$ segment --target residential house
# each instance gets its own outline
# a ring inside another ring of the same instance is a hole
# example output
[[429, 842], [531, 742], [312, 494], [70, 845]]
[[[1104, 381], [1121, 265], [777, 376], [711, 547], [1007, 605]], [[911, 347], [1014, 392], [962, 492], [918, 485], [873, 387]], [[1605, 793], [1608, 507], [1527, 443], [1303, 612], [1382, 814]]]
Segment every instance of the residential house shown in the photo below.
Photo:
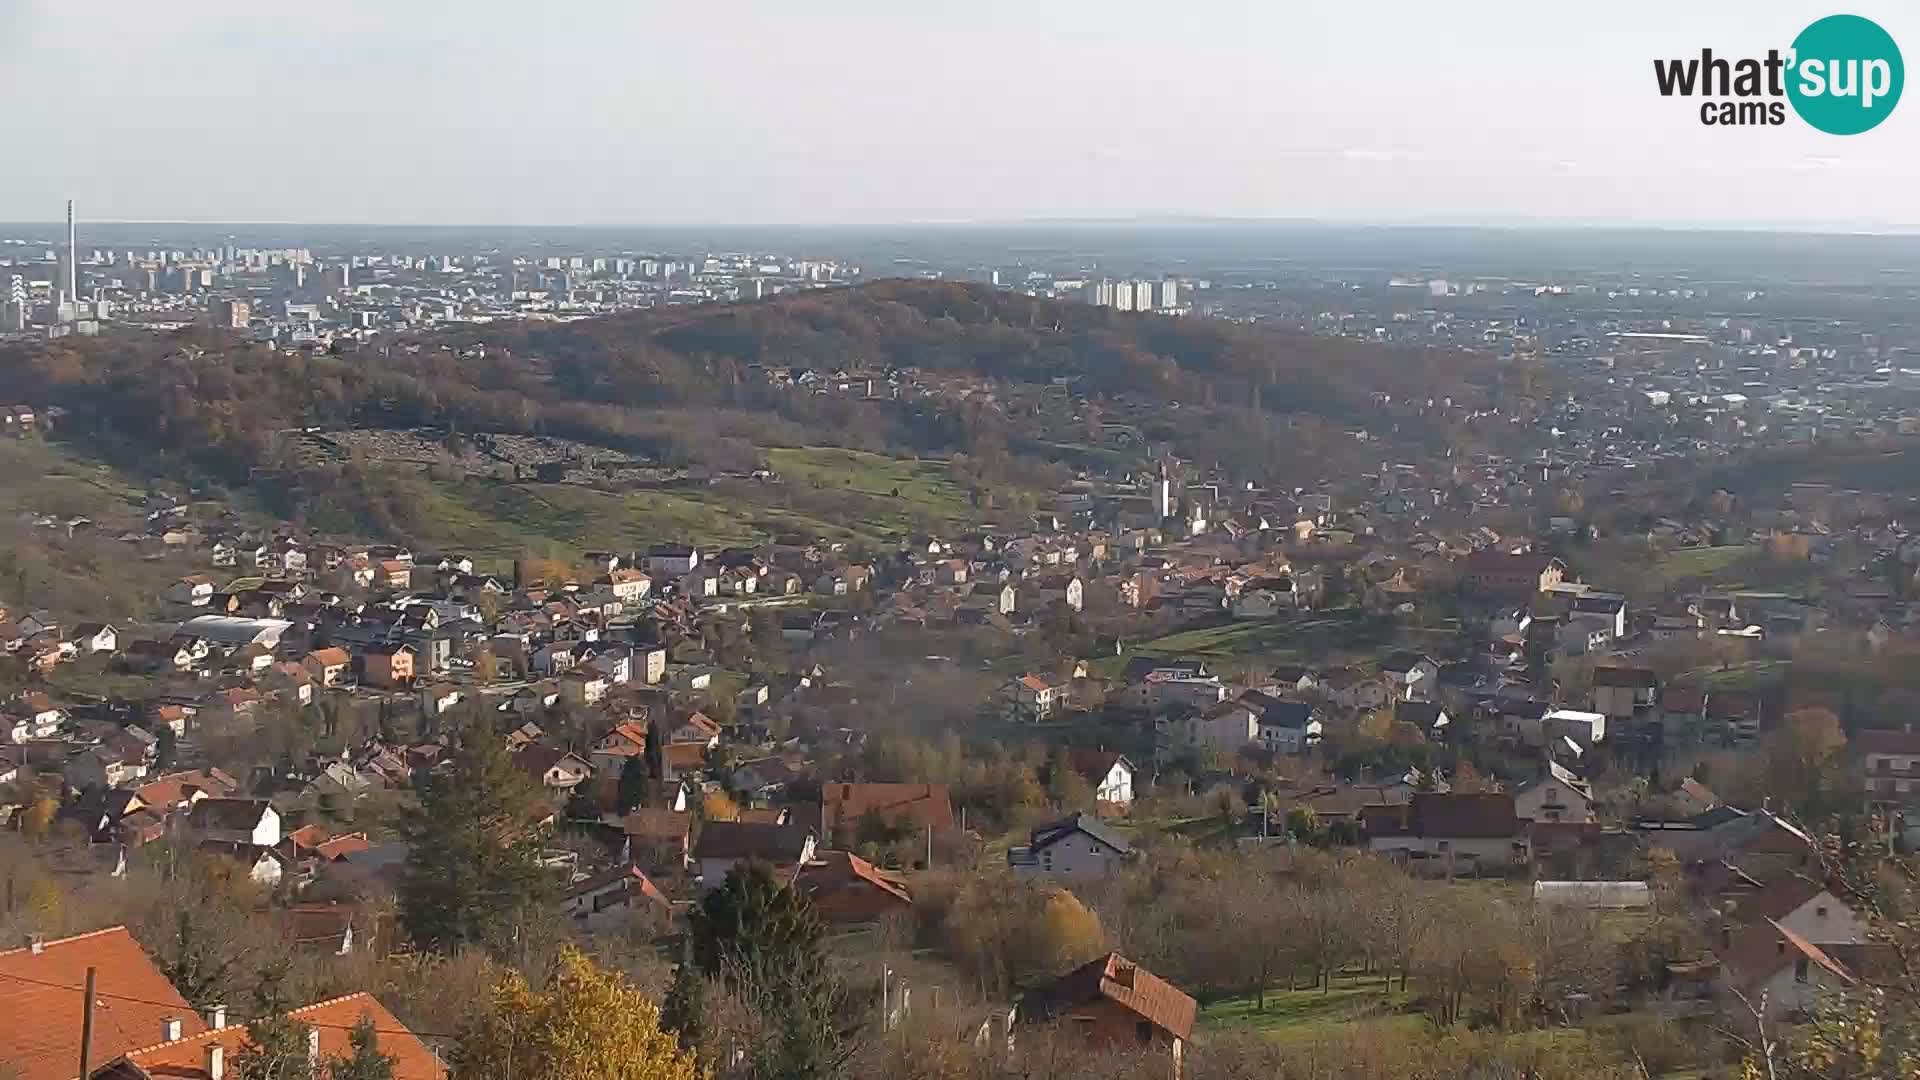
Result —
[[1351, 668], [1340, 668], [1326, 672], [1319, 680], [1319, 692], [1331, 703], [1345, 709], [1368, 711], [1381, 708], [1399, 696], [1398, 690], [1388, 678]]
[[66, 719], [66, 713], [43, 692], [30, 691], [17, 696], [0, 709], [0, 725], [4, 725], [11, 742], [17, 744], [54, 739]]
[[1054, 573], [1028, 579], [1038, 602], [1034, 607], [1043, 608], [1048, 605], [1061, 605], [1073, 611], [1082, 611], [1084, 604], [1084, 582], [1077, 574], [1064, 574]]
[[[91, 1059], [102, 1064], [166, 1039], [201, 1034], [207, 1026], [124, 926], [116, 926], [55, 940], [33, 939], [30, 944], [0, 953], [0, 1045], [14, 1080], [74, 1080], [80, 1055], [85, 1020], [91, 1019]], [[93, 1008], [87, 1010], [83, 989], [91, 972], [96, 980]]]
[[1542, 730], [1549, 739], [1570, 738], [1583, 749], [1590, 749], [1606, 737], [1607, 717], [1601, 713], [1564, 709], [1552, 709], [1541, 718]]
[[374, 583], [381, 588], [397, 591], [411, 589], [412, 563], [390, 558], [376, 563]]
[[669, 783], [675, 783], [697, 774], [705, 768], [709, 747], [698, 743], [668, 743], [662, 750], [662, 780]]
[[887, 916], [912, 911], [912, 895], [902, 880], [848, 851], [821, 851], [801, 866], [795, 880], [796, 889], [809, 897], [815, 911], [829, 924], [835, 926], [861, 925], [875, 922]]
[[362, 681], [371, 686], [392, 689], [403, 688], [411, 685], [415, 677], [415, 654], [411, 645], [399, 644], [368, 647], [357, 659], [360, 664]]
[[1402, 701], [1395, 704], [1393, 716], [1396, 722], [1411, 724], [1430, 739], [1444, 739], [1451, 722], [1451, 717], [1443, 706], [1436, 702], [1414, 701]]
[[629, 759], [644, 757], [648, 734], [646, 726], [631, 722], [620, 724], [597, 742], [589, 757], [596, 775], [618, 777]]
[[1612, 593], [1588, 592], [1573, 598], [1568, 614], [1569, 625], [1583, 625], [1594, 630], [1603, 631], [1607, 640], [1619, 640], [1627, 635], [1628, 606], [1625, 597]]
[[1721, 966], [1720, 987], [1729, 994], [1736, 993], [1770, 1019], [1778, 1020], [1809, 1015], [1823, 998], [1840, 993], [1857, 982], [1855, 975], [1820, 947], [1771, 919], [1734, 934], [1716, 950]]
[[118, 659], [119, 664], [130, 672], [146, 674], [189, 671], [196, 662], [195, 650], [180, 641], [137, 640], [130, 643]]
[[1017, 1012], [1024, 1022], [1060, 1024], [1094, 1044], [1126, 1048], [1168, 1058], [1174, 1080], [1181, 1078], [1186, 1044], [1190, 1039], [1197, 1014], [1196, 1000], [1118, 953], [1107, 953], [1021, 998]]
[[163, 599], [172, 604], [190, 607], [203, 607], [209, 604], [215, 591], [215, 581], [206, 575], [190, 575], [179, 579], [163, 593]]
[[744, 861], [755, 860], [781, 867], [798, 867], [813, 859], [816, 848], [816, 834], [805, 824], [792, 823], [783, 825], [730, 821], [714, 821], [704, 824], [692, 854], [701, 881], [706, 888], [717, 888], [733, 868]]
[[1385, 657], [1380, 664], [1380, 673], [1390, 682], [1395, 700], [1430, 699], [1435, 688], [1440, 666], [1432, 659], [1421, 654], [1404, 651], [1397, 651]]
[[622, 830], [631, 858], [640, 865], [660, 871], [682, 871], [692, 864], [690, 845], [692, 817], [688, 811], [666, 808], [643, 807], [631, 811], [622, 821]]
[[1595, 669], [1593, 675], [1592, 710], [1606, 716], [1608, 720], [1619, 726], [1630, 726], [1655, 718], [1660, 692], [1658, 675], [1652, 669], [1624, 666], [1603, 666]]
[[1838, 897], [1820, 880], [1798, 873], [1783, 873], [1755, 889], [1729, 889], [1718, 898], [1718, 906], [1729, 933], [1770, 920], [1821, 947], [1854, 946], [1868, 942], [1869, 926], [1847, 903]]
[[668, 742], [673, 743], [696, 744], [707, 750], [718, 748], [721, 730], [720, 726], [701, 712], [695, 711], [673, 725], [668, 732]]
[[945, 833], [955, 827], [950, 791], [945, 784], [861, 783], [830, 783], [823, 785], [820, 820], [823, 837], [843, 847], [848, 845], [864, 820], [875, 819], [894, 830], [918, 834], [927, 829]]
[[642, 571], [630, 569], [616, 569], [610, 573], [605, 583], [613, 595], [625, 603], [632, 604], [643, 600], [650, 594], [652, 586], [651, 578]]
[[1586, 824], [1596, 821], [1590, 785], [1556, 762], [1548, 762], [1546, 775], [1521, 787], [1513, 796], [1515, 814], [1524, 821]]
[[1496, 599], [1520, 599], [1550, 589], [1564, 581], [1566, 568], [1559, 560], [1545, 555], [1529, 553], [1515, 554], [1493, 550], [1480, 550], [1465, 559], [1462, 581], [1469, 591], [1482, 597]]
[[1319, 741], [1322, 731], [1322, 725], [1312, 705], [1305, 702], [1277, 698], [1261, 690], [1248, 690], [1236, 700], [1252, 711], [1256, 723], [1255, 740], [1263, 749], [1276, 754], [1300, 754]]
[[1364, 807], [1362, 820], [1371, 850], [1384, 853], [1403, 853], [1424, 858], [1440, 858], [1466, 866], [1502, 868], [1526, 861], [1530, 852], [1523, 821], [1517, 815], [1513, 793], [1440, 793], [1417, 792], [1404, 804]]
[[118, 650], [119, 632], [111, 623], [80, 623], [72, 629], [70, 639], [75, 646], [78, 652], [89, 655], [100, 654], [112, 654]]
[[557, 799], [567, 797], [593, 776], [593, 766], [588, 760], [575, 753], [558, 748], [545, 746], [530, 746], [514, 754], [512, 759], [515, 766], [538, 782], [549, 794]]
[[1121, 865], [1134, 856], [1127, 840], [1095, 815], [1077, 812], [1060, 820], [1032, 830], [1027, 845], [1010, 848], [1007, 856], [1010, 869], [1018, 876], [1036, 876], [1059, 880], [1107, 877], [1117, 872]]
[[360, 914], [354, 905], [329, 901], [291, 904], [282, 915], [283, 932], [289, 944], [300, 951], [337, 956], [350, 955], [356, 947], [355, 924]]
[[1011, 681], [1003, 691], [1014, 717], [1021, 720], [1039, 721], [1048, 719], [1055, 713], [1066, 697], [1065, 688], [1055, 683], [1050, 677], [1030, 672]]
[[657, 685], [664, 681], [668, 659], [667, 650], [663, 645], [649, 643], [634, 646], [632, 652], [633, 678], [647, 685]]
[[559, 683], [562, 699], [582, 707], [595, 705], [605, 698], [610, 688], [610, 682], [606, 676], [594, 670], [575, 669], [561, 676]]
[[681, 545], [657, 545], [649, 549], [644, 559], [645, 569], [651, 574], [678, 577], [691, 573], [700, 563], [700, 554], [695, 547]]
[[1125, 755], [1112, 752], [1085, 750], [1072, 750], [1067, 755], [1068, 764], [1093, 786], [1097, 803], [1123, 809], [1131, 805], [1134, 798], [1134, 779], [1137, 769]]
[[268, 800], [226, 797], [206, 797], [194, 801], [188, 816], [188, 826], [200, 841], [265, 848], [276, 847], [282, 840], [281, 817]]
[[1203, 711], [1162, 714], [1155, 718], [1156, 748], [1165, 754], [1191, 750], [1231, 753], [1260, 741], [1260, 721], [1265, 712], [1259, 702], [1246, 702], [1244, 693], [1241, 699], [1217, 702]]
[[[365, 1022], [375, 1031], [376, 1051], [391, 1060], [392, 1080], [444, 1080], [448, 1071], [438, 1056], [371, 995], [359, 993], [324, 1001], [288, 1012], [287, 1017], [308, 1032], [308, 1058], [322, 1060], [353, 1057], [352, 1032]], [[181, 1037], [140, 1043], [140, 1047], [105, 1060], [88, 1080], [219, 1080], [237, 1072], [237, 1065], [254, 1048], [246, 1022], [223, 1023], [212, 1028], [180, 1029]], [[174, 1026], [167, 1025], [166, 1035], [175, 1035]]]
[[338, 686], [350, 673], [352, 658], [345, 650], [337, 647], [330, 647], [309, 652], [301, 664], [321, 688], [332, 688]]
[[1902, 730], [1866, 730], [1856, 733], [1849, 747], [1859, 756], [1863, 792], [1868, 805], [1897, 810], [1920, 806], [1920, 736], [1908, 726]]
[[671, 911], [671, 902], [638, 866], [624, 865], [566, 886], [559, 901], [561, 912], [587, 931], [615, 928], [649, 916], [660, 925], [664, 925]]

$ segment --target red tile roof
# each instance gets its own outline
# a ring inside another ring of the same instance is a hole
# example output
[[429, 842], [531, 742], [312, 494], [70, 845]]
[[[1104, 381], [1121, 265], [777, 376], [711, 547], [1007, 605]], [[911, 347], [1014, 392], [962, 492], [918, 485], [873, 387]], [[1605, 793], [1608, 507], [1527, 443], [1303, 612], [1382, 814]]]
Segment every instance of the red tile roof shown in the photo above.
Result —
[[1193, 998], [1134, 962], [1116, 953], [1109, 953], [1063, 976], [1050, 987], [1040, 992], [1028, 1007], [1048, 1016], [1062, 1015], [1099, 999], [1110, 1000], [1181, 1040], [1190, 1039], [1198, 1005]]
[[[322, 1057], [345, 1057], [351, 1054], [350, 1031], [364, 1016], [373, 1020], [381, 1052], [394, 1058], [393, 1074], [396, 1080], [442, 1080], [447, 1071], [433, 1052], [370, 994], [359, 993], [310, 1005], [287, 1014], [318, 1031]], [[208, 1047], [216, 1043], [224, 1046], [228, 1063], [250, 1045], [245, 1024], [236, 1024], [169, 1043], [151, 1044], [126, 1054], [126, 1059], [154, 1080], [207, 1080], [206, 1055]]]
[[151, 961], [125, 928], [118, 926], [46, 943], [38, 955], [28, 947], [0, 953], [0, 1057], [16, 1070], [19, 1080], [71, 1080], [78, 1066], [86, 970], [96, 968], [92, 1061], [100, 1063], [163, 1038], [163, 1020], [179, 1018], [186, 1033], [199, 1033], [205, 1027], [191, 1007]]
[[828, 783], [822, 789], [822, 824], [829, 834], [843, 824], [852, 827], [869, 812], [876, 813], [890, 825], [919, 828], [927, 826], [942, 830], [954, 828], [954, 819], [948, 786], [938, 784], [863, 783]]

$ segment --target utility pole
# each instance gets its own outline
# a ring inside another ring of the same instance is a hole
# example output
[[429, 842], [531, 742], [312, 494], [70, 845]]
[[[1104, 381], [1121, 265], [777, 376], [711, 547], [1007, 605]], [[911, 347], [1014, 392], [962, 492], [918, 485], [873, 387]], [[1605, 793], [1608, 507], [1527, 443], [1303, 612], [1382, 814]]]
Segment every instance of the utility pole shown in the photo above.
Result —
[[87, 1080], [91, 1072], [90, 1052], [95, 1010], [97, 968], [89, 966], [86, 970], [78, 1075], [81, 1080]]

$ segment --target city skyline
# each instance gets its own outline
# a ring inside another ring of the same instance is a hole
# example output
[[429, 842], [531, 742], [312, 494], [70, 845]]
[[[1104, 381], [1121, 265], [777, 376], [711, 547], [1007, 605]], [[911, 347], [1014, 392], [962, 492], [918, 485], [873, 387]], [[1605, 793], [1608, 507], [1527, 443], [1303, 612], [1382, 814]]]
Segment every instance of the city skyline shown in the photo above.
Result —
[[[971, 5], [964, 11], [897, 11], [862, 3], [802, 14], [769, 8], [726, 22], [694, 11], [561, 5], [553, 18], [525, 20], [509, 5], [471, 4], [458, 19], [349, 3], [322, 16], [207, 7], [184, 13], [114, 5], [114, 17], [18, 0], [0, 6], [0, 92], [15, 100], [59, 84], [67, 107], [16, 115], [17, 146], [60, 146], [0, 178], [0, 218], [53, 219], [70, 196], [101, 221], [500, 225], [826, 225], [1191, 220], [1769, 228], [1903, 232], [1920, 226], [1906, 194], [1920, 178], [1911, 106], [1863, 136], [1831, 137], [1798, 125], [1717, 132], [1653, 88], [1652, 59], [1712, 48], [1732, 56], [1783, 45], [1827, 7], [1795, 2], [1665, 9], [1646, 2], [1615, 6], [1599, 26], [1509, 3], [1437, 11], [1382, 3], [1292, 11], [1223, 3], [1175, 21], [1142, 4]], [[1920, 24], [1890, 3], [1856, 8], [1905, 41]]]

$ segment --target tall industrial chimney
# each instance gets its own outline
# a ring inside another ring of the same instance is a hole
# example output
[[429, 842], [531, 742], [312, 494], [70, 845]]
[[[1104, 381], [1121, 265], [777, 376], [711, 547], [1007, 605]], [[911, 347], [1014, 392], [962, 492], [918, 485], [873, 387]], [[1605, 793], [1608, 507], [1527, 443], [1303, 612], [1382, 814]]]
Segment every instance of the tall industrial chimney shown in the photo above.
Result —
[[68, 228], [67, 251], [67, 292], [69, 300], [77, 306], [80, 300], [78, 289], [77, 251], [74, 200], [67, 200], [67, 224]]

